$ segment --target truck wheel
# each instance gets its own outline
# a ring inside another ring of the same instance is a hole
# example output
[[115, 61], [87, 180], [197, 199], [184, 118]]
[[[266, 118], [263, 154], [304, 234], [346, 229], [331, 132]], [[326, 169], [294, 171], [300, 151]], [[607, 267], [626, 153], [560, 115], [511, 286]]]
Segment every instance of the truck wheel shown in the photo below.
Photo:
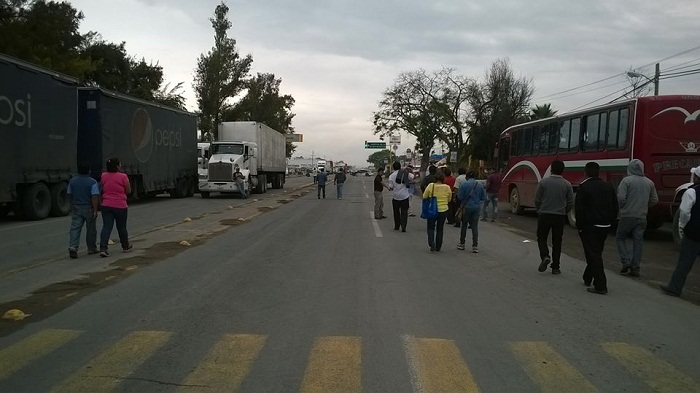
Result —
[[178, 178], [175, 184], [175, 188], [170, 190], [169, 192], [171, 197], [176, 198], [182, 198], [186, 196], [187, 195], [188, 187], [186, 179], [182, 178]]
[[46, 218], [49, 214], [51, 210], [51, 194], [47, 186], [43, 183], [36, 183], [24, 190], [23, 205], [23, 218], [30, 220], [40, 220]]
[[188, 178], [187, 183], [188, 186], [187, 189], [186, 197], [191, 197], [195, 194], [197, 186], [197, 180], [193, 178]]
[[210, 192], [206, 191], [201, 191], [200, 194], [203, 199], [207, 199], [210, 198]]
[[524, 207], [520, 204], [519, 192], [517, 187], [514, 187], [511, 191], [509, 201], [512, 213], [518, 215], [522, 215], [524, 211]]
[[69, 214], [71, 210], [71, 206], [70, 201], [67, 195], [67, 185], [64, 181], [56, 184], [51, 187], [51, 205], [50, 216], [64, 216]]
[[267, 186], [267, 178], [265, 174], [261, 175], [262, 183], [262, 193], [266, 193], [268, 189]]

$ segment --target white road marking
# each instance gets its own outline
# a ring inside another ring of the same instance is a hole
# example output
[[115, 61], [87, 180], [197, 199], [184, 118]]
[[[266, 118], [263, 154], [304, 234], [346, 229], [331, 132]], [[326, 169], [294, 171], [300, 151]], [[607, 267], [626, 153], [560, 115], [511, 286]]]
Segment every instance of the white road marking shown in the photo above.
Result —
[[374, 212], [372, 211], [370, 211], [370, 217], [372, 224], [374, 228], [376, 238], [377, 237], [383, 237], [382, 231], [381, 230], [378, 225], [378, 220], [374, 218]]

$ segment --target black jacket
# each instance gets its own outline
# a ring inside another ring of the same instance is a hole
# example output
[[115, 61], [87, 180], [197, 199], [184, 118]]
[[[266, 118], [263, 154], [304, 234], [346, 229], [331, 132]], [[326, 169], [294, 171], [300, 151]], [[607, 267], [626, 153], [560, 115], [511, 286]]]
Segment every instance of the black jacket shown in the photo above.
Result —
[[591, 177], [583, 181], [578, 188], [575, 199], [575, 205], [576, 227], [581, 230], [585, 229], [589, 229], [597, 225], [601, 225], [606, 226], [611, 225], [616, 221], [619, 208], [615, 189], [611, 184], [598, 177]]

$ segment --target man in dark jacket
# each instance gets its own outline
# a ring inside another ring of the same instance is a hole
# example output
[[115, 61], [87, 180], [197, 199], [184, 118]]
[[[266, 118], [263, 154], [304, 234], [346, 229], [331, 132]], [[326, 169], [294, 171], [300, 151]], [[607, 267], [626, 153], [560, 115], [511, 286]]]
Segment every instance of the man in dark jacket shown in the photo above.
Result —
[[586, 178], [580, 185], [576, 193], [575, 206], [576, 224], [582, 244], [587, 265], [583, 275], [584, 284], [589, 287], [592, 283], [594, 288], [587, 288], [588, 292], [599, 294], [607, 294], [608, 290], [604, 268], [602, 254], [607, 235], [618, 214], [618, 202], [616, 193], [613, 186], [599, 177], [600, 166], [595, 162], [588, 162], [585, 167]]
[[424, 193], [425, 190], [430, 183], [434, 183], [436, 180], [437, 167], [433, 165], [428, 166], [428, 175], [422, 180], [420, 184], [421, 194]]

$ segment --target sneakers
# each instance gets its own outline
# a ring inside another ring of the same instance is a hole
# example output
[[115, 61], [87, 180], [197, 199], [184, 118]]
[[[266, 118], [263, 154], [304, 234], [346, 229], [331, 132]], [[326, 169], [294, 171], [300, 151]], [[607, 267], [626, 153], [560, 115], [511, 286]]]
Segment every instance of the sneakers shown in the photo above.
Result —
[[73, 250], [69, 249], [69, 257], [72, 259], [77, 259], [78, 257], [77, 250]]
[[629, 272], [631, 268], [632, 267], [628, 264], [623, 264], [623, 265], [620, 271], [621, 274], [625, 274]]
[[91, 249], [93, 250], [88, 250], [88, 254], [91, 255], [93, 255], [98, 253], [100, 252], [96, 249]]
[[465, 246], [464, 243], [460, 243], [459, 245], [458, 243], [457, 249], [460, 250], [465, 250]]
[[473, 246], [472, 248], [472, 252], [474, 253], [478, 253], [478, 249], [477, 246]]
[[552, 274], [555, 275], [559, 275], [561, 274], [561, 270], [558, 268], [552, 268]]
[[608, 292], [608, 290], [606, 289], [586, 288], [587, 291], [591, 293], [603, 295], [606, 295]]
[[416, 216], [413, 212], [409, 212], [408, 216], [411, 217], [415, 217]]
[[487, 222], [487, 218], [485, 217], [481, 218], [480, 220], [485, 222], [486, 220]]
[[539, 273], [540, 272], [545, 272], [548, 266], [551, 262], [551, 257], [547, 256], [548, 257], [543, 258], [538, 268]]
[[128, 253], [132, 251], [133, 249], [133, 244], [130, 243], [127, 248], [125, 248], [123, 249], [123, 253]]
[[107, 257], [110, 255], [108, 251], [106, 250], [102, 250], [104, 251], [100, 251], [100, 257], [106, 258]]
[[670, 296], [679, 297], [680, 295], [680, 294], [675, 292], [665, 285], [660, 285], [660, 288], [663, 292], [664, 293]]
[[629, 271], [628, 276], [631, 277], [640, 277], [640, 275], [639, 270], [638, 270], [633, 269]]

